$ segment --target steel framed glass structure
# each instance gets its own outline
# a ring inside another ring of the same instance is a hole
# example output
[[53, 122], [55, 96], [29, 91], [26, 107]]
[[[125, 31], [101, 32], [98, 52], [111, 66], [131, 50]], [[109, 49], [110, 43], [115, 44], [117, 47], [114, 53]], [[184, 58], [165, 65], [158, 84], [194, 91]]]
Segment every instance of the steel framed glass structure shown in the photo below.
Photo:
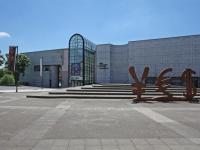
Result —
[[96, 45], [79, 34], [75, 34], [73, 35], [72, 35], [69, 41], [69, 82], [69, 86], [78, 86], [91, 84], [95, 82], [95, 53]]

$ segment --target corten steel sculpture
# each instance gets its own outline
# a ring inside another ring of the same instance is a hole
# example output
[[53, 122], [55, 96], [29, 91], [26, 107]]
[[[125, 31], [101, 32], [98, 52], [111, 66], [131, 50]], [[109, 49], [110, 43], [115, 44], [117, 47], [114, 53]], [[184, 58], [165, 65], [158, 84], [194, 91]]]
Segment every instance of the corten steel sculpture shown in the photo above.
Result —
[[144, 92], [145, 94], [145, 89], [144, 89], [146, 85], [143, 83], [145, 79], [148, 75], [149, 71], [149, 67], [145, 67], [141, 80], [139, 81], [135, 71], [135, 68], [133, 67], [129, 67], [129, 72], [132, 78], [132, 79], [136, 82], [132, 84], [133, 88], [132, 90], [134, 95], [135, 93], [137, 96], [137, 98], [132, 101], [135, 103], [142, 100], [141, 94], [142, 95]]
[[197, 88], [193, 85], [192, 78], [192, 74], [197, 74], [191, 69], [187, 69], [183, 72], [181, 77], [184, 82], [185, 80], [186, 92], [187, 93], [183, 93], [184, 97], [185, 98], [175, 97], [174, 95], [167, 91], [167, 88], [170, 87], [170, 81], [173, 79], [165, 76], [163, 76], [167, 73], [172, 72], [172, 68], [167, 68], [162, 70], [159, 75], [157, 79], [155, 85], [159, 88], [155, 91], [160, 92], [161, 92], [166, 96], [156, 97], [156, 96], [148, 98], [142, 98], [142, 94], [145, 93], [145, 88], [146, 86], [144, 82], [145, 78], [147, 78], [149, 72], [149, 68], [147, 67], [145, 67], [141, 80], [139, 81], [135, 71], [135, 69], [134, 67], [130, 67], [129, 70], [129, 72], [135, 83], [132, 84], [133, 90], [132, 88], [133, 94], [137, 95], [136, 99], [133, 99], [133, 102], [136, 103], [140, 101], [145, 101], [149, 100], [162, 101], [182, 101], [199, 102], [199, 100], [198, 99], [194, 99], [194, 97], [197, 93]]
[[173, 78], [165, 77], [164, 75], [169, 72], [172, 72], [172, 68], [165, 68], [167, 69], [163, 69], [160, 73], [157, 79], [156, 78], [156, 82], [155, 85], [159, 87], [158, 88], [156, 91], [161, 92], [165, 95], [169, 96], [168, 97], [168, 98], [172, 98], [173, 95], [167, 91], [166, 91], [169, 86], [170, 88], [170, 83], [172, 79]]
[[197, 89], [194, 85], [192, 81], [192, 74], [196, 74], [196, 72], [191, 69], [186, 69], [182, 74], [181, 78], [182, 78], [183, 81], [185, 81], [186, 91], [187, 92], [183, 94], [188, 101], [192, 102], [195, 100], [193, 99], [194, 97], [197, 93]]

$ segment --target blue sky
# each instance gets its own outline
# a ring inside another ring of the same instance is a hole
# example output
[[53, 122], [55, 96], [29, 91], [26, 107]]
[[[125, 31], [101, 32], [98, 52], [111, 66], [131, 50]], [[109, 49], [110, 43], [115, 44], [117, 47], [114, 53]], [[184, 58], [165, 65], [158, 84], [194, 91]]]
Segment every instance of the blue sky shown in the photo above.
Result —
[[18, 45], [20, 53], [21, 52], [43, 50], [68, 47], [68, 41], [71, 35], [75, 33], [80, 33], [90, 40], [97, 44], [107, 43], [118, 44], [125, 44], [129, 41], [156, 38], [176, 36], [187, 35], [200, 34], [200, 0], [0, 0], [0, 50], [2, 50], [4, 54], [8, 52], [9, 45]]

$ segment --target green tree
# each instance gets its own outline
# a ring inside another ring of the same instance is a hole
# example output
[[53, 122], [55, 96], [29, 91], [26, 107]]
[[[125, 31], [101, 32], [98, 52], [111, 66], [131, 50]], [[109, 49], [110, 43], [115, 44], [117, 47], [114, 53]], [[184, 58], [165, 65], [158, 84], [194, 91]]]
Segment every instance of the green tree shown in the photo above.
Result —
[[16, 60], [17, 58], [16, 65], [16, 70], [14, 74], [15, 78], [15, 85], [18, 86], [19, 78], [19, 77], [22, 72], [23, 77], [25, 72], [26, 66], [27, 68], [30, 64], [31, 63], [29, 58], [25, 55], [23, 54], [18, 54]]
[[8, 68], [8, 60], [9, 54], [5, 54], [6, 58], [5, 63], [5, 67], [3, 68]]
[[1, 49], [0, 51], [0, 66], [2, 66], [4, 64], [5, 60], [4, 56], [1, 54]]
[[4, 75], [0, 80], [0, 85], [3, 85], [10, 86], [15, 84], [14, 76], [11, 74], [4, 74]]
[[24, 73], [27, 66], [28, 67], [31, 63], [30, 59], [25, 55], [23, 54], [19, 54], [17, 57], [16, 70], [18, 74], [21, 74], [22, 73], [24, 77]]

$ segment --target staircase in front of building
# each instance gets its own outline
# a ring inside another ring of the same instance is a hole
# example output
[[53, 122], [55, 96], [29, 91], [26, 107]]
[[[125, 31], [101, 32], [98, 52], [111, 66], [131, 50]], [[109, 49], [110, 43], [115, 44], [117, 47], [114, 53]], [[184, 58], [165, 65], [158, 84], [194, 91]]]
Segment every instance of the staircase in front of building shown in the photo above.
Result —
[[[130, 84], [98, 84], [94, 85], [86, 86], [72, 88], [68, 88], [65, 90], [58, 90], [50, 92], [47, 94], [27, 95], [27, 98], [50, 98], [54, 99], [59, 98], [66, 98], [85, 99], [131, 99], [136, 98], [136, 94], [135, 96], [132, 92], [132, 88]], [[161, 92], [157, 92], [156, 90], [159, 89], [155, 86], [148, 85], [145, 89], [145, 93], [141, 96], [147, 98], [155, 97], [154, 98], [163, 96], [165, 95]], [[183, 94], [185, 91], [185, 87], [181, 86], [173, 86], [169, 88], [168, 88], [167, 92], [168, 91], [174, 95], [174, 97], [184, 97]], [[200, 99], [200, 90], [198, 87], [197, 91], [198, 91], [196, 96], [194, 97]]]

